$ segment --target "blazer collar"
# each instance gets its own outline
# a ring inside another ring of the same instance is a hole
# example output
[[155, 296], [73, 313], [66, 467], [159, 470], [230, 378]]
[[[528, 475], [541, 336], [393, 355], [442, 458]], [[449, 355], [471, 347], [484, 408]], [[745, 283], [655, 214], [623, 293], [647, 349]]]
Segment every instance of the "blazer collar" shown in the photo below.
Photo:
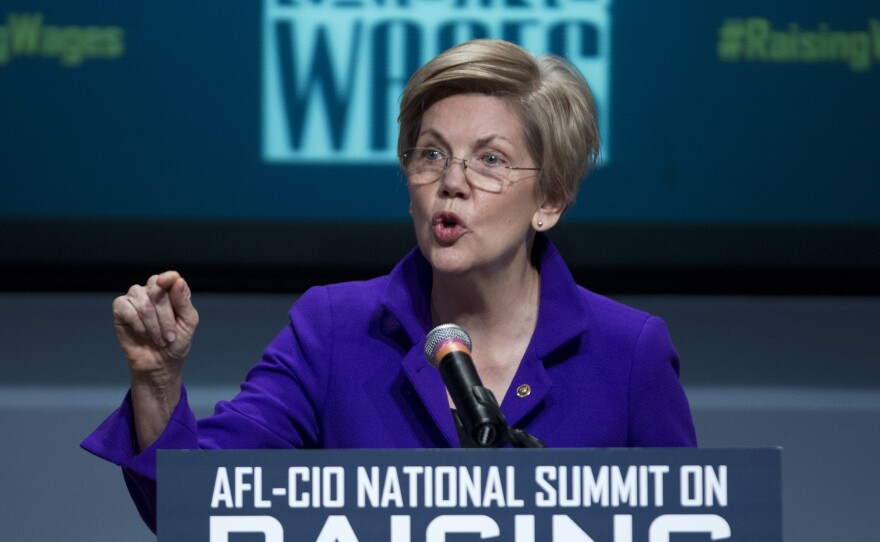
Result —
[[[537, 233], [533, 248], [533, 259], [537, 261], [540, 269], [541, 285], [539, 313], [535, 333], [535, 353], [539, 358], [543, 358], [585, 332], [588, 326], [588, 310], [579, 289], [561, 256], [545, 234]], [[416, 246], [390, 272], [380, 303], [383, 320], [391, 317], [395, 324], [385, 323], [383, 329], [388, 330], [399, 340], [406, 341], [408, 347], [423, 341], [431, 328], [430, 300], [432, 280], [430, 265]]]
[[[553, 384], [546, 371], [546, 363], [551, 360], [552, 354], [585, 333], [588, 326], [588, 311], [578, 287], [558, 251], [543, 233], [538, 233], [533, 248], [533, 259], [537, 261], [541, 274], [540, 306], [535, 332], [510, 389], [502, 401], [502, 407], [509, 424], [514, 425], [540, 404]], [[418, 248], [413, 248], [390, 273], [380, 304], [380, 331], [389, 339], [398, 344], [404, 354], [403, 369], [443, 434], [452, 447], [458, 445], [457, 432], [451, 417], [444, 386], [439, 373], [430, 366], [422, 353], [426, 337], [431, 328], [430, 294], [432, 281], [430, 264], [426, 261]], [[532, 391], [527, 397], [517, 397], [516, 390], [520, 382], [529, 384]]]
[[533, 258], [540, 262], [541, 283], [540, 302], [537, 324], [533, 337], [534, 354], [542, 360], [586, 332], [589, 324], [589, 313], [582, 290], [576, 283], [562, 257], [546, 235], [539, 233], [536, 237], [533, 249]]
[[381, 333], [398, 346], [403, 356], [402, 363], [403, 370], [449, 447], [459, 447], [459, 440], [448, 403], [446, 389], [439, 372], [428, 363], [423, 352], [426, 337], [431, 329], [430, 297], [432, 280], [431, 267], [416, 247], [400, 261], [390, 274], [380, 302], [379, 320]]
[[[589, 314], [582, 291], [577, 285], [558, 251], [544, 234], [538, 233], [533, 248], [533, 259], [539, 263], [541, 286], [538, 318], [533, 336], [502, 403], [502, 408], [509, 425], [525, 428], [528, 424], [527, 417], [539, 409], [552, 388], [553, 382], [546, 369], [553, 364], [562, 362], [569, 358], [568, 353], [574, 350], [566, 347], [586, 334], [589, 322]], [[528, 387], [526, 392], [520, 387]]]

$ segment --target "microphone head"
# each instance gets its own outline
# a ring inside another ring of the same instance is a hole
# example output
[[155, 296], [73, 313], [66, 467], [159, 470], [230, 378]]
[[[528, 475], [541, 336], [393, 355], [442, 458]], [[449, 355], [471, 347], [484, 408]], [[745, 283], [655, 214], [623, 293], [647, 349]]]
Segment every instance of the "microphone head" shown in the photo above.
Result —
[[450, 342], [455, 342], [465, 346], [469, 353], [472, 347], [471, 338], [465, 330], [455, 324], [447, 323], [436, 327], [429, 332], [426, 339], [424, 351], [426, 358], [431, 365], [436, 367], [439, 362], [436, 358], [436, 353], [446, 344]]

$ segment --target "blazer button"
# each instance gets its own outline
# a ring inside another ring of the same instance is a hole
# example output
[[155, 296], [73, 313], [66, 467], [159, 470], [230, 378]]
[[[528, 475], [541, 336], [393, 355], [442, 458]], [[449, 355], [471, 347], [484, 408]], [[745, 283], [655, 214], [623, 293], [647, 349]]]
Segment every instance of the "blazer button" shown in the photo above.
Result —
[[530, 395], [531, 391], [531, 386], [527, 384], [523, 384], [517, 387], [516, 393], [519, 398], [524, 398]]

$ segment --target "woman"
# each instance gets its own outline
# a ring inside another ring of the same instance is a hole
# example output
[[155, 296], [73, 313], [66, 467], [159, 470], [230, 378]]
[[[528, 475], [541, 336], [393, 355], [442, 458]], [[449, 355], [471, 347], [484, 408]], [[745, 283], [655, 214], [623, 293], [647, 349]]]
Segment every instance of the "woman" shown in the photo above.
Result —
[[419, 245], [387, 275], [369, 281], [310, 288], [290, 311], [290, 323], [268, 347], [232, 401], [218, 403], [214, 415], [197, 423], [187, 403], [180, 372], [199, 320], [186, 281], [173, 271], [157, 275], [113, 302], [117, 336], [130, 366], [131, 390], [123, 405], [83, 444], [85, 448], [123, 467], [130, 490], [144, 518], [154, 528], [155, 450], [161, 448], [248, 448], [453, 447], [462, 446], [442, 379], [421, 354], [427, 332], [436, 325], [452, 321], [467, 330], [473, 339], [472, 357], [485, 385], [498, 397], [507, 422], [554, 447], [689, 446], [696, 444], [689, 408], [678, 378], [678, 360], [662, 320], [596, 295], [576, 285], [557, 251], [543, 233], [554, 226], [571, 203], [598, 150], [598, 131], [590, 90], [574, 69], [556, 57], [535, 57], [511, 43], [478, 39], [446, 51], [422, 67], [410, 81], [402, 97], [398, 151], [411, 196], [410, 209]]

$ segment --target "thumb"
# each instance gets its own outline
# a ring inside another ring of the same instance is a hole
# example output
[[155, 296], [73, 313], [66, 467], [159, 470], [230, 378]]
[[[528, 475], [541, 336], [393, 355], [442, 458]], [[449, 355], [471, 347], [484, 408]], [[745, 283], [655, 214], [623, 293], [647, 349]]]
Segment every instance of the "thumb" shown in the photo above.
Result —
[[187, 331], [192, 332], [198, 324], [199, 318], [198, 313], [191, 301], [191, 291], [187, 283], [183, 278], [178, 278], [171, 287], [169, 291], [170, 301], [175, 313], [178, 317], [179, 321]]

